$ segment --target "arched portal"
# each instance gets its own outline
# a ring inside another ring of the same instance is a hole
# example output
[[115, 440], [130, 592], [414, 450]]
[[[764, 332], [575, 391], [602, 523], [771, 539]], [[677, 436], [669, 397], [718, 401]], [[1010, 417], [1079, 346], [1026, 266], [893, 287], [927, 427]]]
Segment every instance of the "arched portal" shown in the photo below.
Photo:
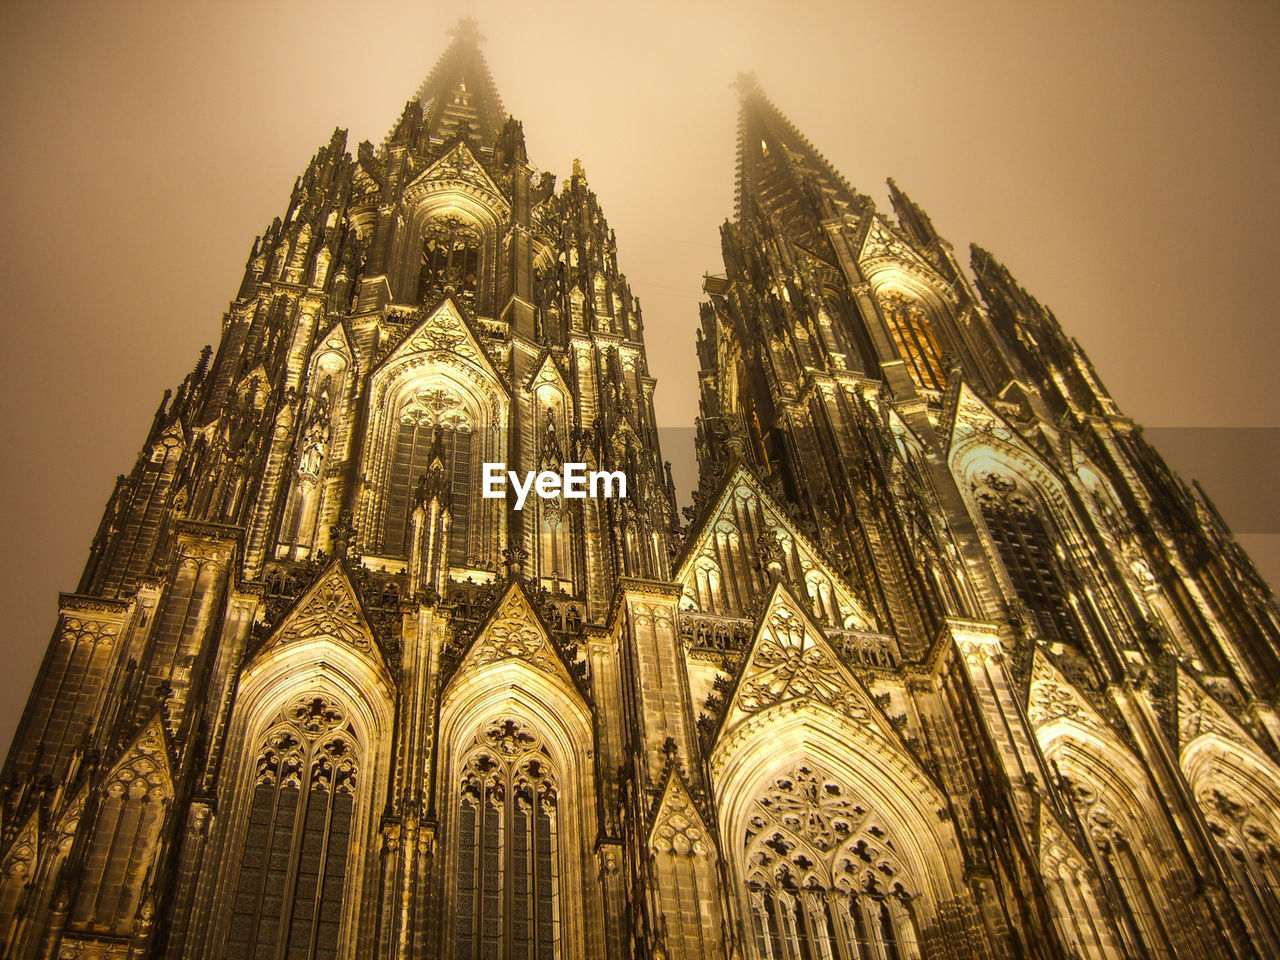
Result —
[[899, 748], [861, 723], [810, 702], [789, 701], [762, 711], [721, 733], [710, 762], [733, 902], [748, 939], [748, 955], [755, 960], [790, 960], [807, 956], [843, 960], [955, 956], [956, 931], [964, 928], [964, 957], [988, 956], [985, 933], [964, 883], [957, 836], [940, 792]]
[[[500, 617], [478, 639], [442, 694], [438, 725], [437, 798], [441, 855], [436, 858], [443, 893], [439, 948], [443, 957], [585, 960], [602, 941], [602, 903], [592, 842], [596, 835], [593, 765], [594, 741], [590, 712], [567, 676], [556, 672], [544, 645], [550, 640], [526, 621]], [[524, 657], [508, 656], [518, 639]]]
[[1236, 901], [1245, 905], [1245, 922], [1261, 954], [1280, 951], [1280, 777], [1273, 764], [1249, 748], [1218, 733], [1205, 733], [1188, 743], [1181, 752], [1181, 766], [1224, 866], [1227, 883]]
[[840, 778], [806, 759], [786, 766], [766, 780], [754, 795], [739, 852], [743, 859], [749, 929], [757, 956], [771, 960], [807, 956], [853, 960], [887, 957], [912, 960], [921, 956], [915, 909], [917, 883], [907, 868], [884, 819], [872, 802], [849, 788]]

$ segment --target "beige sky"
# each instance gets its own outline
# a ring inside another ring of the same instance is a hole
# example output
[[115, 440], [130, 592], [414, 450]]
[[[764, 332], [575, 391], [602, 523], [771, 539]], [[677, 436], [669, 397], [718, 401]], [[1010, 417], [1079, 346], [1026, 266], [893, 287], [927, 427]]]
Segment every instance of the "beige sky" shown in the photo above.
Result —
[[[447, 28], [463, 13], [479, 18], [487, 56], [507, 109], [524, 122], [532, 162], [563, 177], [579, 156], [618, 236], [619, 262], [642, 301], [661, 424], [687, 428], [695, 413], [693, 332], [702, 273], [720, 271], [717, 225], [732, 212], [736, 72], [755, 69], [767, 93], [853, 184], [885, 205], [884, 178], [894, 176], [960, 250], [973, 240], [991, 249], [1083, 344], [1124, 410], [1150, 427], [1280, 427], [1280, 393], [1273, 384], [1280, 337], [1272, 288], [1280, 255], [1280, 6], [1259, 0], [1205, 2], [659, 3], [221, 3], [193, 13], [184, 3], [8, 3], [0, 14], [4, 332], [0, 382], [5, 442], [0, 488], [7, 511], [0, 589], [7, 631], [0, 746], [7, 743], [53, 628], [57, 591], [73, 590], [115, 474], [129, 471], [163, 388], [177, 383], [217, 332], [254, 236], [283, 211], [293, 180], [336, 124], [378, 142], [445, 46]], [[1170, 436], [1175, 464], [1200, 475], [1237, 525], [1260, 528], [1275, 511], [1276, 444], [1261, 432]], [[1280, 579], [1280, 536], [1244, 536], [1273, 579]]]

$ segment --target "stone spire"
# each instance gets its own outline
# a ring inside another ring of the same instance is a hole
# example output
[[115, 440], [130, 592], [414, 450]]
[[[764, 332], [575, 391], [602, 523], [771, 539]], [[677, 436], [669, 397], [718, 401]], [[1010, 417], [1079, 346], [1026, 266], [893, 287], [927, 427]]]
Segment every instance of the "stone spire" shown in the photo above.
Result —
[[483, 39], [474, 20], [465, 17], [450, 31], [454, 39], [414, 96], [421, 105], [431, 136], [443, 140], [456, 135], [460, 129], [466, 129], [471, 137], [491, 147], [502, 134], [507, 115], [487, 64], [479, 46]]
[[808, 203], [817, 200], [824, 216], [859, 205], [863, 199], [767, 97], [752, 74], [742, 74], [734, 85], [741, 99], [738, 131], [736, 207], [738, 217], [742, 218], [744, 203], [757, 202], [767, 213], [779, 215], [785, 221], [792, 221]]

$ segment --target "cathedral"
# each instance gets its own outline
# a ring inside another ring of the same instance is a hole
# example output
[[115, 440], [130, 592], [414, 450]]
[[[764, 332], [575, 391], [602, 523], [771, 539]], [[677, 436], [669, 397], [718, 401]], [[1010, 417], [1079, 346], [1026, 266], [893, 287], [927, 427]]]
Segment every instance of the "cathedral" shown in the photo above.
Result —
[[[77, 589], [61, 595], [52, 638], [0, 780], [0, 957], [4, 960], [1073, 960], [1280, 957], [1280, 607], [1209, 501], [1174, 475], [1109, 395], [1082, 349], [991, 253], [974, 247], [967, 268], [920, 207], [890, 180], [891, 212], [850, 186], [748, 76], [741, 79], [736, 208], [722, 229], [723, 271], [709, 276], [688, 337], [699, 358], [698, 489], [682, 511], [659, 442], [640, 306], [618, 265], [615, 238], [579, 165], [562, 182], [530, 165], [520, 122], [508, 114], [466, 22], [383, 142], [349, 146], [341, 129], [313, 155], [282, 212], [255, 242], [217, 340], [159, 406], [136, 461], [109, 499]], [[564, 474], [519, 503], [486, 483], [494, 464], [516, 476]], [[625, 496], [574, 495], [571, 468], [625, 478]]]

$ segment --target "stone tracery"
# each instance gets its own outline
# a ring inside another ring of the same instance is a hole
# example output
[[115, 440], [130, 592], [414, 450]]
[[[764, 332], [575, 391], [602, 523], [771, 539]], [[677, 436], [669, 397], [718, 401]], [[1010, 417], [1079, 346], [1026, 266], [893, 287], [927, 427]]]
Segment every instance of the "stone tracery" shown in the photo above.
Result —
[[752, 802], [742, 852], [750, 921], [756, 956], [768, 960], [808, 956], [854, 960], [891, 955], [906, 958], [919, 957], [919, 938], [912, 906], [915, 885], [888, 831], [869, 802], [851, 793], [838, 779], [805, 761], [772, 778]]
[[252, 768], [253, 784], [241, 856], [233, 874], [235, 894], [226, 943], [229, 955], [244, 956], [274, 955], [276, 951], [317, 960], [334, 956], [338, 948], [339, 920], [350, 847], [360, 756], [358, 741], [341, 704], [321, 693], [296, 695], [278, 714], [275, 723], [263, 739]]
[[558, 809], [560, 788], [554, 764], [534, 727], [513, 717], [498, 717], [483, 725], [464, 761], [456, 796], [455, 882], [454, 913], [450, 938], [455, 959], [507, 956], [551, 960], [561, 955], [558, 946], [561, 919]]

